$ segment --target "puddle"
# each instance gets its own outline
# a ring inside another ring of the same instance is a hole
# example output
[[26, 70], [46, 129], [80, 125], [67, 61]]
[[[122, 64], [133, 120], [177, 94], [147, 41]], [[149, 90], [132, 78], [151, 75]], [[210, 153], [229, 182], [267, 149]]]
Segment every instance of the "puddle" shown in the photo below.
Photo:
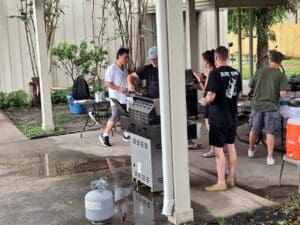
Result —
[[89, 155], [81, 153], [70, 153], [66, 152], [64, 153], [53, 153], [49, 154], [47, 153], [35, 155], [22, 156], [14, 157], [0, 158], [0, 176], [10, 175], [17, 174], [34, 177], [51, 177], [67, 175], [76, 173], [95, 172], [109, 170], [112, 172], [130, 166], [130, 157], [110, 158], [104, 158], [98, 157], [94, 155]]
[[[0, 157], [0, 178], [5, 176], [20, 175], [40, 178], [60, 176], [72, 174], [78, 174], [87, 173], [75, 177], [65, 178], [71, 183], [55, 183], [55, 186], [50, 186], [44, 194], [44, 192], [30, 191], [26, 194], [22, 193], [22, 198], [30, 198], [31, 206], [33, 209], [39, 207], [44, 208], [49, 206], [49, 202], [40, 203], [40, 199], [46, 194], [47, 198], [52, 199], [63, 199], [63, 207], [65, 215], [57, 215], [55, 209], [53, 209], [57, 219], [61, 225], [70, 224], [86, 225], [91, 224], [84, 216], [84, 195], [91, 190], [89, 186], [90, 182], [100, 177], [105, 177], [108, 183], [107, 189], [113, 193], [114, 201], [113, 217], [108, 224], [125, 224], [145, 225], [168, 224], [167, 217], [163, 216], [161, 212], [163, 205], [163, 197], [162, 193], [151, 193], [149, 188], [142, 186], [136, 186], [132, 183], [131, 174], [130, 157], [103, 158], [92, 155], [74, 152], [59, 152], [59, 153], [28, 155], [18, 156]], [[46, 220], [48, 218], [37, 213], [29, 218], [33, 220], [36, 219]], [[67, 215], [76, 215], [72, 224]], [[28, 212], [21, 209], [23, 216], [28, 216]]]
[[[162, 194], [158, 193], [150, 193], [149, 189], [145, 188], [135, 187], [134, 188], [130, 187], [131, 188], [116, 188], [114, 191], [114, 198], [119, 200], [115, 201], [115, 211], [114, 216], [112, 219], [111, 224], [126, 224], [145, 225], [168, 224], [167, 217], [162, 215], [161, 212], [163, 205], [163, 198]], [[126, 197], [118, 199], [119, 194]], [[131, 193], [127, 195], [126, 193]]]

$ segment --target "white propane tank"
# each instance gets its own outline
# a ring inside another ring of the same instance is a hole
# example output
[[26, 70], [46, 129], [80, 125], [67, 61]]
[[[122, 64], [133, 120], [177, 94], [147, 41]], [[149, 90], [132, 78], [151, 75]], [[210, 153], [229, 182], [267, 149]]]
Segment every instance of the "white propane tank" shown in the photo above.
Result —
[[100, 180], [92, 181], [91, 183], [91, 187], [92, 191], [88, 192], [85, 196], [85, 214], [86, 218], [94, 224], [99, 224], [107, 222], [108, 220], [112, 218], [113, 214], [113, 195], [111, 191], [106, 190], [107, 185], [108, 185], [106, 181], [102, 178]]

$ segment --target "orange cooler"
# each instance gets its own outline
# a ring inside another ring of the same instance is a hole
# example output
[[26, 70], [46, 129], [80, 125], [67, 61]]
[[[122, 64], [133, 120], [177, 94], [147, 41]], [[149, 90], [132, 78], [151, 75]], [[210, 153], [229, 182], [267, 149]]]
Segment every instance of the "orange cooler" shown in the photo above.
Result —
[[300, 118], [290, 118], [292, 119], [288, 119], [287, 123], [286, 142], [286, 156], [292, 159], [296, 160], [300, 160]]

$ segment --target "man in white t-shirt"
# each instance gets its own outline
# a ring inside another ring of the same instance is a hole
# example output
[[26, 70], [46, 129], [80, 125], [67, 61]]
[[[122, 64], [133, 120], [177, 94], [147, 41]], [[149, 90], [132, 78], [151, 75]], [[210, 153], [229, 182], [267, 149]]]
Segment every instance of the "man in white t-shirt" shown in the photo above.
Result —
[[[127, 99], [126, 95], [128, 91], [127, 86], [127, 77], [128, 73], [126, 69], [126, 64], [128, 63], [129, 55], [129, 50], [126, 48], [120, 48], [117, 53], [116, 62], [110, 65], [107, 70], [105, 76], [105, 83], [109, 90], [109, 97], [117, 100], [121, 104], [124, 109], [126, 109], [126, 103]], [[107, 122], [106, 127], [103, 134], [98, 137], [103, 146], [111, 147], [109, 140], [109, 133], [111, 132], [114, 125], [120, 118], [120, 112], [116, 105], [115, 106], [112, 101], [111, 106], [111, 110], [112, 114], [111, 118]], [[123, 141], [127, 141], [131, 140], [129, 134], [125, 131], [123, 135]]]

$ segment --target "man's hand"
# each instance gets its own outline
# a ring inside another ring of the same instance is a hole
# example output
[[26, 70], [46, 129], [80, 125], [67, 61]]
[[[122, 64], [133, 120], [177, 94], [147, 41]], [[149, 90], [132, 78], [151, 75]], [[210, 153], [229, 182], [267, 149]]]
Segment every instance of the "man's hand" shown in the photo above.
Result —
[[135, 92], [135, 86], [131, 83], [128, 82], [128, 91], [131, 92]]
[[118, 90], [117, 91], [123, 94], [127, 94], [128, 93], [127, 89], [122, 88], [118, 88]]

